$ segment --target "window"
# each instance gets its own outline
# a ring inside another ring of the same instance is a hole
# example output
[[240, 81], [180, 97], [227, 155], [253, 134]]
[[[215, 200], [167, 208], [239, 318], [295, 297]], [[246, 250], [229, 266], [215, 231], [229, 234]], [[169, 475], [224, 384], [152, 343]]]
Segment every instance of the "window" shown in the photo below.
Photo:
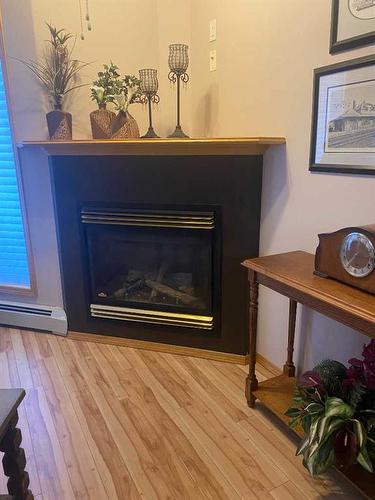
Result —
[[16, 164], [13, 147], [9, 115], [6, 96], [6, 90], [2, 65], [0, 63], [0, 289], [16, 288], [31, 289], [28, 258], [25, 237], [17, 178]]

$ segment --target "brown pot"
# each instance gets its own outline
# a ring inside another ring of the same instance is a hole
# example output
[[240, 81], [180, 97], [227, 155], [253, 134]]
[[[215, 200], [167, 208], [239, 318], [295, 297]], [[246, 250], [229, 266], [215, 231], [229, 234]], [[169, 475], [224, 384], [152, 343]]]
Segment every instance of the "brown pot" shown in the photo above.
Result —
[[140, 136], [139, 129], [136, 120], [131, 116], [129, 112], [120, 110], [113, 121], [112, 120], [111, 129], [112, 132], [111, 137], [112, 139], [116, 139], [139, 138]]
[[90, 113], [90, 119], [93, 139], [111, 139], [111, 125], [116, 116], [115, 113], [106, 109], [106, 104], [99, 104], [99, 109], [95, 110]]
[[49, 134], [50, 140], [72, 140], [72, 116], [70, 113], [63, 111], [56, 106], [54, 110], [46, 114], [47, 123]]

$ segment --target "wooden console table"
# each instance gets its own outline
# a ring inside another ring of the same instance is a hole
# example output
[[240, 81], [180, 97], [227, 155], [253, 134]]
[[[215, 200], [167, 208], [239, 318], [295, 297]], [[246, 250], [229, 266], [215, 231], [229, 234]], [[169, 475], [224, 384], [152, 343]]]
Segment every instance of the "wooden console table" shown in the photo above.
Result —
[[[297, 303], [305, 305], [370, 337], [375, 338], [375, 296], [329, 279], [322, 278], [314, 275], [314, 255], [305, 252], [298, 251], [246, 260], [242, 264], [247, 268], [250, 287], [250, 324], [249, 328], [250, 342], [249, 374], [246, 381], [245, 392], [249, 407], [254, 407], [257, 398], [285, 423], [289, 424], [289, 418], [283, 414], [290, 405], [295, 384], [295, 367], [293, 361], [294, 339], [297, 307]], [[258, 305], [258, 291], [259, 283], [289, 298], [289, 319], [287, 349], [287, 358], [283, 368], [283, 374], [258, 384], [255, 372]], [[358, 466], [353, 466], [344, 474], [370, 498], [375, 498], [375, 475], [367, 472]]]

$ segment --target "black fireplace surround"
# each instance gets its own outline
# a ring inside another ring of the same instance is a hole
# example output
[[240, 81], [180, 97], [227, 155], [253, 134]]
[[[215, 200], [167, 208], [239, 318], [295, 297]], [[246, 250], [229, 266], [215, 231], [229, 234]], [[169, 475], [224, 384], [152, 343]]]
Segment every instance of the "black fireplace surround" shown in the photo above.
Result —
[[51, 156], [50, 164], [54, 196], [65, 308], [70, 331], [122, 337], [242, 354], [248, 353], [246, 275], [240, 267], [241, 260], [258, 255], [262, 165], [262, 156], [104, 156]]

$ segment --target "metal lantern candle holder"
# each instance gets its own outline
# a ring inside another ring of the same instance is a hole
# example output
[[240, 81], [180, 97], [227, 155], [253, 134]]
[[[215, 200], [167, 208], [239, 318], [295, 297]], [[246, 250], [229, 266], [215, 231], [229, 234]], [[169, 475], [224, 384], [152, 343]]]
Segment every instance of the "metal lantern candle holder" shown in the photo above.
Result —
[[188, 46], [183, 44], [173, 44], [169, 46], [169, 57], [168, 61], [170, 70], [168, 77], [172, 83], [177, 83], [177, 123], [175, 131], [168, 137], [173, 138], [186, 138], [188, 137], [182, 130], [180, 122], [180, 93], [181, 81], [186, 84], [189, 80], [189, 76], [186, 72], [189, 64]]
[[155, 69], [139, 69], [140, 85], [140, 89], [142, 93], [141, 102], [148, 105], [149, 117], [149, 127], [147, 133], [141, 138], [156, 138], [160, 137], [155, 133], [153, 126], [152, 119], [152, 104], [156, 104], [159, 103], [160, 99], [157, 93], [158, 89], [158, 85], [157, 70]]

